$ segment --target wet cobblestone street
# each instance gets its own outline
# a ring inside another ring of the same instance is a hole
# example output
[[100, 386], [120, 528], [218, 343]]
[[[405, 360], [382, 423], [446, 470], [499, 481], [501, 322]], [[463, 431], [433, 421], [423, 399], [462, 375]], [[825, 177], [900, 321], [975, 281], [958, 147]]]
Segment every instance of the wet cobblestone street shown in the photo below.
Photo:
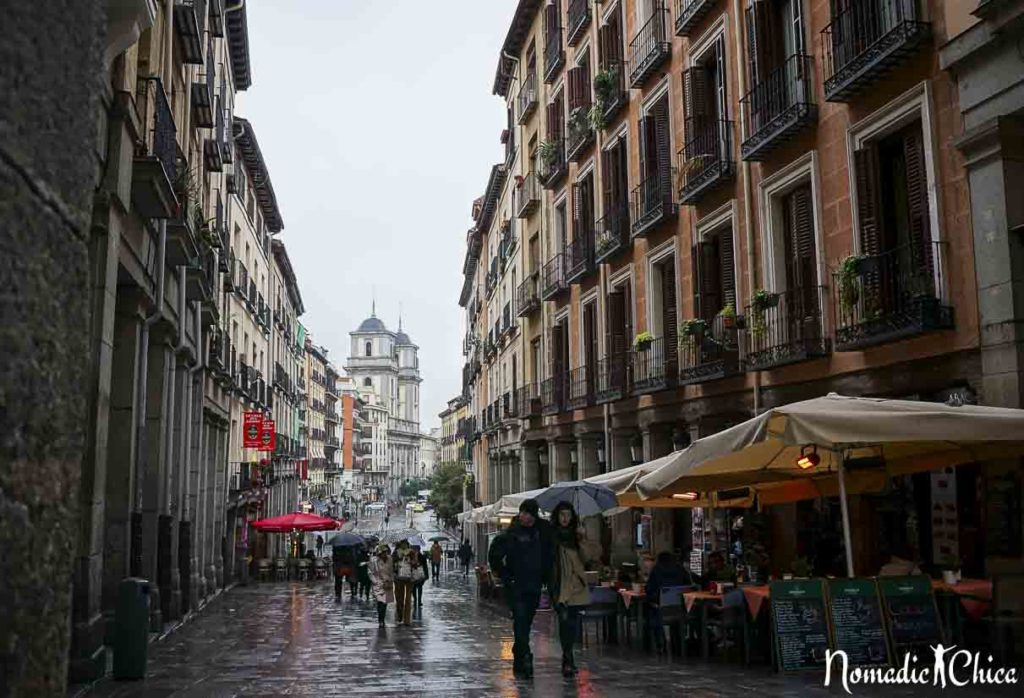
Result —
[[[331, 581], [263, 583], [237, 587], [218, 597], [193, 621], [150, 648], [149, 677], [143, 682], [103, 681], [87, 695], [97, 698], [132, 696], [160, 698], [311, 696], [692, 696], [698, 698], [728, 698], [752, 695], [795, 696], [844, 695], [839, 687], [823, 688], [821, 675], [779, 676], [764, 666], [751, 667], [689, 658], [670, 661], [618, 646], [595, 644], [592, 629], [589, 647], [580, 651], [580, 674], [572, 681], [560, 675], [560, 654], [551, 613], [539, 613], [533, 637], [537, 673], [532, 681], [516, 681], [511, 674], [511, 623], [496, 605], [478, 603], [474, 587], [457, 572], [446, 572], [439, 581], [429, 580], [425, 589], [423, 611], [410, 628], [394, 627], [394, 606], [389, 607], [387, 628], [378, 629], [373, 602], [349, 600], [347, 593], [339, 604], [334, 601]], [[936, 689], [917, 687], [854, 687], [854, 696], [890, 696], [931, 695]], [[946, 691], [954, 696], [1014, 695], [1013, 691], [985, 692], [965, 688]]]

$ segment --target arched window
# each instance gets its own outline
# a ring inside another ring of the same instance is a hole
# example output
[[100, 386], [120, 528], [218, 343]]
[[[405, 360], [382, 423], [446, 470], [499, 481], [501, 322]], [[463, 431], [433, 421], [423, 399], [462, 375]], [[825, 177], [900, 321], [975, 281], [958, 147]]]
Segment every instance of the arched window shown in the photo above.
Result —
[[372, 380], [370, 377], [366, 377], [365, 379], [364, 377], [364, 386], [367, 387], [371, 387], [372, 385]]
[[372, 343], [368, 341], [365, 344], [365, 356], [368, 357], [372, 356]]

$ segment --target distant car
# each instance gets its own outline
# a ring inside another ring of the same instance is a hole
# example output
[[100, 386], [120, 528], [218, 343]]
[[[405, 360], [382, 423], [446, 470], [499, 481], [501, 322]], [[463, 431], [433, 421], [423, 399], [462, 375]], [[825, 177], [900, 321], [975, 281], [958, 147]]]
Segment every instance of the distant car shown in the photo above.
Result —
[[425, 506], [421, 503], [416, 503], [414, 507], [414, 511], [417, 513], [420, 513], [425, 511]]

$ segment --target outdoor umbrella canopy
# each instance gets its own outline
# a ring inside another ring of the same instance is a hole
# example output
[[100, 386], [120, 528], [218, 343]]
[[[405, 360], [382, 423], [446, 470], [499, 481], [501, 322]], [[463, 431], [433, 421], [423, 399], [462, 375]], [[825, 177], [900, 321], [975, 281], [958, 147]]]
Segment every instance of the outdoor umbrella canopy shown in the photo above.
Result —
[[298, 512], [259, 520], [252, 523], [253, 527], [262, 532], [269, 532], [286, 533], [294, 531], [316, 531], [333, 530], [339, 528], [339, 523], [334, 519]]
[[618, 502], [614, 491], [607, 486], [581, 480], [556, 483], [543, 490], [536, 498], [539, 505], [543, 510], [552, 511], [560, 502], [568, 502], [572, 504], [578, 516], [582, 517], [594, 515], [617, 506]]
[[330, 540], [330, 544], [333, 548], [348, 547], [352, 547], [365, 544], [365, 540], [359, 535], [349, 532], [342, 532], [334, 535]]

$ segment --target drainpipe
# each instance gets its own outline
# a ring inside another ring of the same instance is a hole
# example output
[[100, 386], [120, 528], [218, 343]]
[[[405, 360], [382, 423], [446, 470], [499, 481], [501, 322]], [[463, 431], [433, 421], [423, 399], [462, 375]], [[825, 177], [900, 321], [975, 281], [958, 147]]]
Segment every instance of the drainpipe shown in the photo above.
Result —
[[225, 16], [229, 14], [240, 10], [245, 7], [245, 0], [239, 0], [238, 4], [224, 8], [223, 13]]
[[[751, 164], [747, 161], [741, 161], [744, 207], [744, 229], [746, 241], [747, 255], [748, 294], [752, 295], [756, 287], [757, 282], [756, 265], [755, 240], [752, 217]], [[734, 0], [733, 7], [733, 19], [734, 29], [733, 36], [737, 64], [742, 64], [743, 48], [741, 38], [742, 34], [740, 25], [741, 5], [741, 0]], [[753, 411], [755, 417], [760, 413], [760, 372], [756, 370], [753, 374]], [[741, 95], [746, 93], [745, 77], [745, 69], [737, 70], [738, 90]], [[739, 113], [741, 134], [746, 132], [745, 113], [741, 107]]]

